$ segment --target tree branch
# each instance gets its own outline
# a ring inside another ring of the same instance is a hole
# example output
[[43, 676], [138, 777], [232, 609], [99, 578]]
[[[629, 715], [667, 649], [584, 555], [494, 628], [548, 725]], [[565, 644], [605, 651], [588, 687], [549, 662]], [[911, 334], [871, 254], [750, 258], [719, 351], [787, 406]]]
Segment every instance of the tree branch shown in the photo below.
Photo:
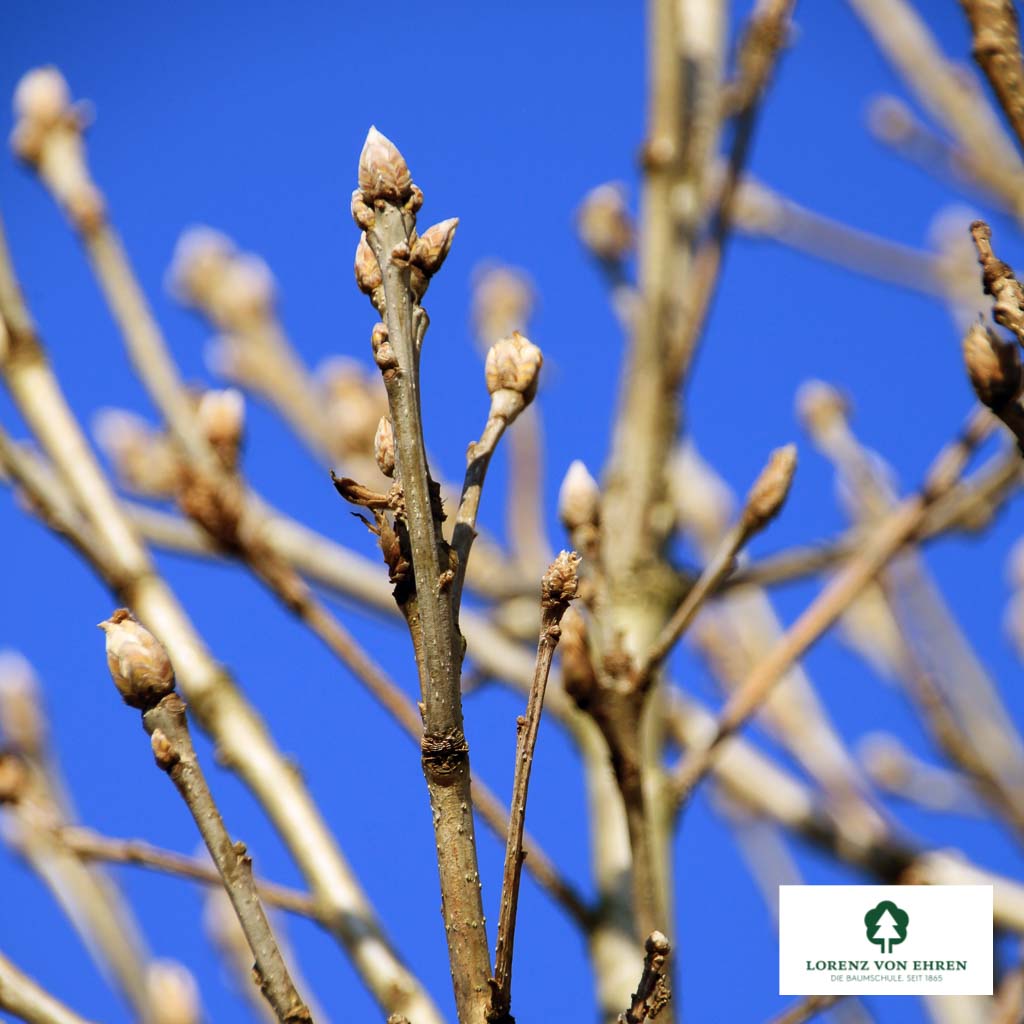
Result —
[[404, 502], [400, 525], [413, 575], [415, 601], [404, 600], [420, 673], [424, 729], [421, 745], [423, 768], [431, 798], [446, 932], [458, 1013], [461, 1024], [479, 1024], [487, 1010], [491, 970], [481, 898], [473, 819], [468, 747], [464, 733], [460, 686], [462, 645], [451, 582], [462, 567], [452, 563], [440, 527], [441, 513], [427, 465], [421, 420], [419, 355], [428, 320], [412, 287], [416, 270], [419, 296], [441, 261], [416, 248], [421, 240], [415, 234], [416, 213], [422, 203], [422, 194], [413, 184], [405, 161], [393, 145], [372, 127], [360, 158], [359, 188], [353, 197], [353, 214], [365, 234], [380, 274], [384, 322], [373, 329], [374, 356], [385, 380], [394, 432], [396, 468]]
[[174, 672], [166, 651], [153, 635], [135, 621], [125, 609], [119, 609], [100, 625], [106, 636], [106, 657], [111, 676], [124, 702], [142, 712], [142, 722], [149, 736], [157, 766], [170, 777], [189, 809], [219, 873], [255, 959], [254, 973], [258, 984], [282, 1024], [311, 1024], [311, 1015], [296, 990], [265, 915], [255, 887], [251, 865], [244, 844], [232, 842], [199, 765], [188, 729], [185, 705], [174, 692]]
[[785, 673], [834, 622], [871, 581], [921, 524], [928, 508], [955, 484], [969, 456], [991, 430], [992, 419], [987, 410], [977, 410], [970, 419], [961, 436], [942, 451], [930, 468], [921, 492], [906, 499], [879, 523], [856, 556], [835, 577], [746, 678], [743, 684], [730, 698], [720, 716], [714, 734], [702, 745], [688, 752], [673, 782], [678, 802], [684, 803], [695, 787], [707, 773], [722, 743], [737, 731], [756, 711], [773, 687]]
[[64, 1005], [16, 967], [4, 956], [0, 954], [0, 1008], [12, 1014], [27, 1024], [89, 1024], [84, 1019]]
[[536, 667], [525, 716], [517, 720], [517, 739], [513, 787], [505, 856], [492, 988], [492, 1003], [488, 1020], [510, 1021], [513, 951], [521, 872], [524, 857], [523, 838], [529, 782], [551, 661], [560, 636], [560, 621], [577, 591], [578, 583], [576, 568], [580, 556], [563, 551], [551, 565], [541, 583], [541, 627], [538, 645]]

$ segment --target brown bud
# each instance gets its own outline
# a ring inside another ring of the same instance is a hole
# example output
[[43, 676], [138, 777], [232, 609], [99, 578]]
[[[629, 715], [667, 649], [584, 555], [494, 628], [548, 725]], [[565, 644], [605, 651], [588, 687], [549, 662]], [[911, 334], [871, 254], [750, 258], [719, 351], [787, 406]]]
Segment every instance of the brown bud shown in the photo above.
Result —
[[1017, 398], [1021, 389], [1021, 365], [1018, 347], [1001, 340], [990, 330], [980, 323], [975, 323], [969, 328], [962, 345], [964, 359], [970, 381], [979, 400], [989, 408], [996, 409]]
[[906, 750], [896, 737], [885, 733], [878, 732], [865, 735], [859, 745], [860, 758], [871, 778], [880, 784], [890, 788], [898, 788], [906, 784], [911, 776], [911, 765]]
[[488, 390], [492, 397], [491, 415], [503, 418], [510, 423], [532, 400], [536, 392], [543, 357], [540, 349], [517, 331], [510, 337], [502, 339], [491, 347], [486, 358], [485, 375]]
[[908, 140], [914, 131], [914, 116], [909, 106], [896, 96], [887, 94], [875, 97], [869, 104], [867, 112], [867, 121], [869, 129], [879, 140], [890, 144], [896, 144]]
[[822, 381], [812, 380], [802, 384], [797, 391], [796, 402], [797, 415], [804, 427], [813, 438], [820, 438], [835, 427], [845, 424], [850, 411], [848, 400], [836, 388]]
[[121, 608], [114, 611], [110, 618], [98, 624], [106, 635], [107, 664], [113, 680], [126, 704], [144, 710], [152, 707], [174, 690], [174, 674], [170, 660], [162, 644], [144, 627], [135, 620], [127, 609]]
[[429, 277], [434, 275], [442, 266], [451, 247], [459, 221], [458, 218], [450, 218], [432, 226], [416, 239], [411, 252], [411, 261]]
[[576, 595], [578, 587], [578, 567], [581, 560], [577, 553], [563, 550], [551, 564], [542, 578], [541, 585], [541, 605], [544, 610], [559, 609], [563, 612]]
[[381, 417], [374, 438], [374, 453], [377, 464], [384, 476], [393, 478], [395, 470], [395, 440], [393, 428], [390, 418], [386, 415]]
[[178, 762], [178, 755], [170, 741], [164, 732], [157, 727], [151, 735], [151, 748], [157, 765], [166, 771], [171, 768]]
[[743, 514], [744, 525], [750, 530], [760, 530], [770, 522], [779, 512], [787, 497], [795, 471], [797, 462], [796, 445], [790, 444], [772, 451], [767, 464], [755, 482], [748, 494]]
[[504, 266], [494, 266], [474, 271], [474, 284], [472, 317], [477, 333], [482, 340], [489, 344], [523, 326], [529, 317], [533, 307], [533, 291], [527, 278], [523, 273]]
[[153, 1024], [198, 1024], [202, 1017], [200, 1010], [197, 986], [191, 973], [179, 963], [169, 960], [155, 960], [148, 966], [145, 980], [150, 1005], [154, 1013]]
[[101, 449], [113, 465], [119, 479], [125, 487], [135, 493], [153, 497], [169, 497], [177, 491], [180, 485], [182, 466], [179, 453], [173, 442], [136, 414], [120, 409], [101, 409], [95, 414], [93, 432]]
[[570, 465], [563, 480], [558, 497], [558, 511], [561, 521], [570, 533], [585, 526], [595, 526], [599, 518], [601, 495], [599, 485], [581, 460], [574, 460]]
[[269, 318], [274, 304], [276, 287], [272, 272], [266, 262], [259, 256], [249, 253], [235, 255], [226, 268], [215, 302], [214, 316], [228, 329], [238, 329]]
[[354, 263], [354, 269], [357, 285], [362, 292], [372, 298], [375, 291], [381, 287], [383, 282], [382, 275], [377, 259], [367, 241], [365, 232], [363, 232], [358, 243]]
[[605, 184], [592, 189], [584, 198], [577, 215], [577, 225], [581, 241], [597, 259], [611, 263], [620, 262], [628, 255], [634, 245], [634, 233], [632, 221], [627, 208], [622, 187], [616, 184]]
[[17, 84], [14, 94], [13, 105], [16, 116], [34, 122], [42, 127], [49, 127], [57, 124], [70, 107], [71, 99], [67, 82], [57, 68], [49, 66], [34, 69], [26, 73]]
[[183, 231], [176, 245], [167, 276], [167, 287], [179, 301], [192, 306], [207, 307], [227, 268], [235, 253], [235, 247], [232, 241], [222, 233], [206, 226], [194, 226]]
[[4, 750], [0, 755], [0, 805], [18, 802], [25, 793], [30, 781], [30, 775], [28, 767], [21, 757], [16, 753]]
[[212, 389], [203, 393], [199, 400], [197, 411], [199, 421], [206, 438], [225, 464], [230, 467], [235, 464], [243, 436], [245, 419], [245, 401], [241, 392], [233, 388], [220, 390]]
[[570, 697], [582, 708], [586, 708], [597, 692], [598, 682], [588, 647], [586, 620], [573, 606], [566, 610], [561, 622], [561, 638], [559, 648], [562, 665], [563, 686]]
[[402, 155], [390, 140], [371, 125], [360, 155], [358, 173], [358, 183], [364, 202], [372, 204], [377, 198], [404, 203], [412, 194], [412, 183], [410, 171]]

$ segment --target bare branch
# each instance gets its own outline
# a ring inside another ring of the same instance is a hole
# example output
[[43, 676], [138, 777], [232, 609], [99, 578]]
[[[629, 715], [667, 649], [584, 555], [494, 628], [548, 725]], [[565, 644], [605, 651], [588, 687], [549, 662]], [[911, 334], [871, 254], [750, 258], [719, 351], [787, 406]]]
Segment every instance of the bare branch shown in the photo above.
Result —
[[311, 1022], [309, 1010], [298, 995], [272, 933], [254, 884], [251, 863], [243, 843], [232, 843], [195, 754], [187, 724], [185, 705], [174, 692], [174, 672], [166, 651], [151, 633], [139, 624], [122, 608], [100, 625], [106, 635], [107, 662], [116, 687], [126, 703], [140, 710], [158, 768], [167, 773], [188, 807], [215, 864], [255, 958], [254, 974], [260, 987], [282, 1024]]
[[538, 644], [536, 668], [525, 715], [517, 720], [517, 739], [513, 789], [506, 847], [492, 989], [491, 1017], [496, 1021], [510, 1021], [513, 951], [521, 872], [524, 857], [523, 838], [529, 782], [551, 661], [560, 636], [560, 621], [576, 594], [578, 585], [576, 568], [579, 561], [579, 555], [563, 551], [551, 565], [541, 583], [541, 630]]
[[85, 1020], [60, 1002], [12, 964], [6, 957], [0, 954], [0, 1007], [28, 1024], [89, 1024]]
[[[142, 867], [208, 885], [222, 886], [222, 879], [216, 867], [203, 860], [160, 848], [138, 839], [118, 839], [104, 836], [90, 829], [77, 826], [62, 826], [56, 832], [57, 839], [82, 859]], [[266, 905], [319, 921], [322, 913], [314, 898], [303, 892], [256, 878], [255, 883], [261, 901]]]
[[688, 752], [674, 782], [677, 798], [683, 804], [697, 784], [707, 773], [721, 744], [738, 730], [756, 711], [772, 688], [785, 673], [832, 624], [871, 581], [921, 524], [928, 507], [955, 485], [969, 456], [991, 430], [992, 419], [986, 410], [978, 410], [970, 419], [961, 436], [942, 451], [934, 462], [919, 493], [906, 499], [877, 525], [859, 552], [834, 578], [748, 676], [744, 683], [730, 698], [722, 712], [714, 734], [705, 744]]
[[419, 355], [428, 320], [419, 300], [435, 267], [416, 262], [415, 224], [423, 193], [413, 185], [406, 161], [391, 142], [371, 127], [360, 158], [359, 188], [353, 197], [353, 215], [363, 230], [381, 274], [380, 300], [385, 320], [373, 330], [374, 357], [385, 379], [395, 438], [396, 468], [404, 502], [398, 538], [409, 547], [402, 557], [411, 564], [414, 595], [407, 589], [401, 599], [416, 649], [423, 707], [422, 762], [432, 804], [447, 942], [459, 1017], [463, 1024], [476, 1022], [486, 1012], [491, 967], [481, 898], [473, 819], [468, 747], [464, 733], [460, 686], [462, 650], [457, 617], [457, 597], [451, 585], [462, 566], [450, 563], [449, 548], [440, 530], [441, 512], [426, 458], [420, 407]]
[[645, 1021], [657, 1017], [671, 998], [670, 980], [666, 968], [671, 948], [668, 940], [662, 933], [655, 931], [646, 940], [643, 973], [637, 989], [632, 998], [631, 1006], [619, 1016], [619, 1024], [641, 1024]]
[[973, 55], [985, 74], [1014, 131], [1020, 146], [1024, 148], [1024, 64], [1021, 57], [1021, 44], [1018, 15], [1013, 0], [961, 0], [961, 4], [969, 21], [973, 35]]

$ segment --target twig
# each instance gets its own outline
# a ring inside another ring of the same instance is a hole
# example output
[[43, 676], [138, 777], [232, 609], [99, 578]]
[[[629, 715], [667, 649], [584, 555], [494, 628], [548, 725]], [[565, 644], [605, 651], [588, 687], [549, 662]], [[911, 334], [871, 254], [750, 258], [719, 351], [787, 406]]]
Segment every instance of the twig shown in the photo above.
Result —
[[[920, 529], [910, 540], [916, 544], [927, 542], [954, 531], [975, 531], [990, 518], [996, 507], [1017, 491], [1024, 471], [1019, 452], [1012, 451], [993, 457], [971, 477], [956, 486], [930, 509]], [[829, 570], [847, 559], [862, 544], [866, 532], [863, 526], [854, 526], [835, 539], [791, 548], [748, 563], [734, 570], [719, 586], [720, 591], [751, 585], [768, 586], [797, 580]]]
[[970, 24], [973, 36], [973, 56], [985, 74], [1014, 131], [1020, 146], [1024, 148], [1024, 63], [1021, 58], [1021, 45], [1018, 16], [1013, 0], [960, 0]]
[[[544, 514], [543, 487], [544, 464], [543, 427], [538, 406], [532, 402], [518, 417], [516, 429], [510, 432], [507, 442], [509, 476], [506, 519], [507, 531], [515, 563], [521, 572], [533, 578], [552, 558]], [[526, 276], [509, 267], [493, 266], [475, 272], [472, 298], [474, 327], [481, 346], [485, 352], [496, 342], [518, 331], [525, 333], [533, 306], [533, 292]]]
[[353, 214], [365, 234], [380, 273], [384, 320], [373, 331], [374, 357], [384, 376], [394, 429], [396, 467], [404, 502], [402, 529], [416, 593], [405, 595], [404, 609], [417, 652], [423, 708], [422, 760], [433, 811], [445, 927], [459, 1019], [465, 1024], [475, 1024], [486, 1012], [491, 969], [481, 897], [473, 820], [468, 747], [464, 733], [460, 686], [462, 652], [451, 583], [460, 567], [449, 565], [448, 547], [440, 531], [440, 513], [426, 460], [420, 408], [419, 352], [428, 321], [413, 289], [414, 269], [419, 275], [419, 296], [442, 259], [423, 252], [416, 265], [415, 215], [422, 202], [422, 192], [413, 185], [406, 161], [391, 142], [371, 127], [359, 162], [359, 188], [353, 197]]
[[972, 83], [966, 82], [963, 71], [947, 59], [925, 21], [907, 0], [848, 0], [874, 38], [881, 51], [924, 106], [957, 140], [970, 155], [970, 165], [979, 175], [985, 174], [984, 183], [1003, 197], [1006, 205], [1020, 216], [1022, 207], [1020, 182], [1024, 169], [1019, 156], [981, 92]]
[[[102, 972], [115, 982], [140, 1020], [150, 1021], [156, 1011], [146, 981], [153, 964], [146, 942], [130, 906], [117, 886], [101, 871], [84, 863], [55, 830], [69, 821], [74, 813], [55, 759], [49, 747], [45, 717], [34, 675], [28, 663], [14, 654], [0, 654], [0, 723], [6, 743], [5, 758], [16, 758], [24, 776], [20, 785], [8, 795], [5, 835], [7, 841], [52, 892]], [[4, 454], [0, 445], [0, 463]]]
[[549, 568], [541, 582], [541, 629], [538, 643], [536, 667], [525, 716], [518, 719], [514, 777], [505, 856], [492, 988], [492, 1004], [489, 1019], [510, 1021], [513, 950], [521, 873], [524, 856], [523, 839], [529, 782], [551, 661], [560, 636], [560, 620], [576, 595], [578, 584], [577, 573], [578, 555], [563, 551]]
[[12, 964], [7, 958], [0, 954], [0, 1008], [28, 1024], [89, 1024], [84, 1019], [60, 1002]]
[[822, 1011], [834, 1005], [844, 997], [840, 994], [810, 995], [804, 997], [784, 1011], [771, 1019], [770, 1024], [801, 1024], [814, 1018]]
[[995, 256], [991, 243], [992, 232], [990, 226], [981, 220], [971, 223], [970, 231], [978, 256], [978, 260], [982, 273], [982, 281], [985, 292], [994, 299], [993, 315], [995, 320], [1014, 334], [1019, 342], [1024, 346], [1024, 289], [1017, 280], [1010, 266]]
[[[363, 979], [385, 1009], [411, 1012], [420, 1024], [439, 1024], [440, 1016], [420, 984], [395, 953], [358, 882], [302, 781], [276, 748], [263, 723], [224, 668], [217, 664], [169, 587], [155, 571], [147, 553], [86, 442], [50, 368], [15, 278], [3, 234], [0, 230], [0, 316], [10, 340], [0, 361], [0, 371], [18, 406], [58, 472], [61, 487], [33, 470], [39, 468], [7, 446], [22, 476], [17, 479], [40, 505], [62, 520], [68, 536], [122, 603], [131, 607], [156, 630], [177, 664], [179, 681], [198, 721], [216, 742], [226, 761], [251, 789], [279, 831], [323, 908], [329, 929], [349, 951]], [[88, 518], [70, 519], [67, 514], [76, 504]]]
[[739, 69], [737, 81], [726, 95], [726, 105], [735, 122], [732, 142], [724, 173], [711, 214], [707, 235], [696, 252], [682, 329], [671, 343], [672, 374], [677, 383], [686, 374], [701, 336], [715, 293], [733, 215], [733, 209], [746, 165], [762, 100], [785, 42], [795, 0], [760, 0], [746, 25], [737, 60]]
[[670, 979], [666, 968], [671, 949], [668, 939], [660, 932], [655, 931], [650, 934], [645, 943], [645, 954], [643, 971], [639, 985], [632, 998], [630, 1007], [619, 1016], [618, 1024], [642, 1024], [647, 1020], [656, 1018], [671, 998]]
[[[54, 833], [59, 840], [82, 859], [142, 867], [205, 884], [221, 886], [222, 880], [217, 868], [203, 860], [156, 847], [144, 841], [135, 839], [115, 839], [79, 826], [62, 826]], [[255, 885], [263, 904], [319, 921], [323, 913], [315, 899], [308, 894], [256, 878]]]
[[796, 446], [790, 445], [773, 452], [768, 463], [749, 494], [741, 518], [726, 534], [715, 555], [704, 569], [636, 670], [636, 678], [642, 681], [649, 678], [651, 672], [659, 667], [694, 619], [706, 599], [717, 589], [732, 570], [736, 556], [755, 534], [764, 528], [778, 513], [787, 496], [796, 466]]
[[451, 544], [456, 560], [451, 588], [453, 610], [457, 618], [471, 548], [476, 532], [476, 522], [483, 485], [490, 460], [504, 431], [525, 409], [535, 396], [542, 359], [541, 351], [517, 331], [511, 337], [499, 340], [489, 349], [486, 366], [486, 379], [491, 398], [490, 412], [480, 440], [470, 445], [467, 454], [467, 468]]
[[735, 230], [756, 238], [766, 238], [857, 273], [933, 296], [945, 294], [941, 279], [941, 263], [936, 255], [873, 235], [808, 209], [770, 189], [747, 173], [739, 184], [732, 205], [732, 225]]
[[978, 410], [970, 419], [959, 438], [944, 449], [932, 464], [921, 491], [905, 500], [878, 524], [856, 556], [834, 578], [753, 670], [725, 705], [713, 736], [703, 745], [688, 752], [673, 782], [677, 800], [682, 805], [698, 783], [707, 773], [722, 743], [737, 731], [755, 712], [772, 688], [785, 673], [834, 622], [871, 581], [920, 525], [927, 508], [955, 484], [968, 458], [991, 428], [991, 417], [986, 410]]
[[254, 973], [257, 983], [282, 1024], [311, 1024], [311, 1014], [296, 990], [272, 932], [255, 887], [251, 865], [244, 844], [232, 842], [197, 759], [188, 729], [185, 705], [174, 691], [174, 672], [166, 651], [151, 633], [135, 621], [125, 609], [119, 609], [100, 625], [106, 636], [106, 656], [112, 678], [124, 702], [141, 711], [144, 728], [149, 735], [157, 766], [168, 775], [189, 809], [222, 880], [255, 959]]

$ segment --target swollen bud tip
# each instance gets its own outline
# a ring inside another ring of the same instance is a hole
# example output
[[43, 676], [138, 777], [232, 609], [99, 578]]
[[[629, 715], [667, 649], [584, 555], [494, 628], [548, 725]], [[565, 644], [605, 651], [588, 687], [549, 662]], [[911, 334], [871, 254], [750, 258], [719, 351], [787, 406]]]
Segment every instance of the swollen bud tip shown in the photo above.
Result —
[[378, 198], [402, 203], [411, 197], [413, 185], [408, 165], [396, 146], [373, 126], [370, 127], [360, 156], [358, 171], [358, 183], [364, 202], [371, 203]]
[[750, 530], [760, 530], [778, 514], [788, 495], [797, 464], [797, 453], [795, 445], [789, 444], [772, 452], [766, 465], [749, 492], [743, 514], [744, 525]]
[[570, 533], [583, 527], [596, 525], [599, 517], [600, 501], [600, 489], [597, 482], [581, 460], [574, 460], [570, 465], [562, 482], [558, 498], [558, 511], [561, 521]]
[[511, 336], [500, 340], [491, 347], [486, 358], [485, 375], [488, 390], [492, 397], [492, 415], [500, 417], [510, 423], [532, 400], [536, 393], [543, 356], [540, 349], [519, 332], [514, 332]]
[[106, 651], [108, 667], [115, 685], [126, 703], [142, 710], [151, 708], [174, 690], [174, 672], [168, 655], [162, 644], [125, 609], [121, 608], [114, 611], [110, 618], [98, 624], [106, 635]]

